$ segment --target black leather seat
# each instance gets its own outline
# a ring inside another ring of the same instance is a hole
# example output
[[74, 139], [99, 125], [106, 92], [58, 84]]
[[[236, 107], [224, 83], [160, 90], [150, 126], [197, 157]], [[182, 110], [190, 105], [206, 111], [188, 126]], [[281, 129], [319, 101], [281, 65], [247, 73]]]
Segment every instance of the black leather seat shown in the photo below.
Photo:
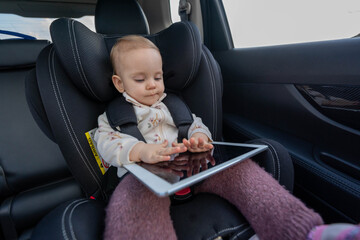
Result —
[[25, 91], [25, 77], [35, 66], [36, 59], [41, 50], [50, 43], [45, 40], [0, 40], [0, 154], [0, 220], [1, 226], [0, 239], [29, 239], [33, 228], [48, 212], [61, 203], [73, 198], [79, 198], [82, 194], [80, 187], [75, 181], [69, 171], [65, 161], [57, 145], [45, 136], [38, 127], [32, 117], [26, 102]]
[[[84, 190], [86, 198], [65, 203], [43, 219], [34, 232], [33, 239], [101, 239], [104, 205], [108, 199], [107, 176], [102, 175], [84, 134], [97, 126], [97, 116], [103, 112], [108, 101], [114, 98], [117, 93], [111, 83], [112, 71], [109, 60], [109, 51], [118, 37], [132, 32], [104, 34], [95, 34], [80, 23], [69, 19], [59, 19], [52, 24], [51, 33], [54, 44], [47, 47], [41, 52], [37, 62], [37, 75], [29, 77], [28, 81], [36, 89], [28, 94], [40, 104], [31, 106], [41, 117], [37, 122], [45, 132], [57, 142], [73, 174]], [[167, 89], [180, 95], [196, 115], [200, 116], [209, 128], [215, 140], [222, 140], [222, 117], [221, 110], [222, 84], [220, 70], [208, 49], [201, 44], [200, 36], [195, 26], [188, 22], [180, 22], [159, 33], [146, 36], [159, 47], [163, 57], [165, 85]], [[198, 194], [192, 201], [171, 207], [171, 213], [179, 239], [197, 239], [208, 238], [213, 239], [221, 235], [237, 235], [238, 239], [246, 239], [254, 234], [244, 218], [232, 205], [218, 196], [207, 194]], [[292, 173], [292, 165], [287, 165], [291, 160], [285, 155], [279, 159], [273, 158], [272, 151], [259, 156], [270, 160], [265, 162], [278, 179], [282, 180], [281, 184], [292, 188], [292, 176], [281, 176], [276, 174]], [[139, 8], [133, 8], [126, 11], [139, 11]], [[277, 171], [285, 165], [287, 170]], [[274, 145], [273, 151], [282, 146]], [[99, 30], [97, 19], [97, 30]]]

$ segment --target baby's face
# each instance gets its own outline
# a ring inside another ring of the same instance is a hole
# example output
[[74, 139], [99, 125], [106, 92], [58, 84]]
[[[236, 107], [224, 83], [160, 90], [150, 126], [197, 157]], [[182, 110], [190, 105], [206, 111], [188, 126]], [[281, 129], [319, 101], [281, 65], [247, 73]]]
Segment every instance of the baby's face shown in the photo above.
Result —
[[[123, 53], [121, 56], [120, 63], [118, 60], [116, 65], [118, 76], [114, 75], [113, 80], [115, 86], [119, 92], [125, 92], [140, 103], [145, 105], [150, 106], [157, 102], [164, 92], [164, 87], [162, 67], [162, 59], [160, 53], [154, 49], [148, 48], [141, 49], [136, 49]], [[118, 77], [118, 79], [114, 81], [114, 77]]]

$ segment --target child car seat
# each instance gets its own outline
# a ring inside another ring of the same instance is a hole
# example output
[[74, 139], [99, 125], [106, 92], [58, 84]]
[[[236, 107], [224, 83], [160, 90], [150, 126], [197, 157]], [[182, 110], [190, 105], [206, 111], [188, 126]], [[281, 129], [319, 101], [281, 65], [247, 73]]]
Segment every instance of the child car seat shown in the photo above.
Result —
[[[124, 35], [123, 33], [107, 35], [94, 33], [77, 21], [62, 18], [55, 21], [51, 26], [51, 32], [53, 43], [42, 51], [38, 59], [36, 80], [39, 93], [33, 92], [27, 95], [40, 101], [43, 106], [31, 105], [41, 117], [36, 119], [42, 129], [54, 138], [63, 153], [71, 171], [82, 187], [87, 198], [93, 198], [97, 200], [81, 199], [65, 203], [42, 220], [33, 233], [33, 239], [99, 239], [102, 230], [104, 201], [108, 198], [106, 175], [111, 175], [112, 171], [103, 176], [84, 134], [97, 126], [97, 118], [105, 109], [106, 104], [118, 94], [112, 86], [111, 79], [112, 71], [109, 59], [109, 52], [116, 39]], [[158, 46], [162, 54], [166, 89], [179, 95], [196, 115], [200, 116], [213, 134], [214, 139], [221, 140], [221, 106], [222, 84], [220, 70], [212, 55], [202, 43], [196, 27], [191, 22], [180, 22], [173, 25], [163, 31], [153, 35], [144, 35]], [[220, 197], [208, 194], [199, 194], [192, 201], [171, 207], [171, 212], [178, 239], [188, 239], [215, 238], [221, 235], [233, 235], [238, 233], [238, 239], [247, 239], [253, 232], [244, 218], [232, 205]], [[285, 164], [272, 164], [273, 160], [290, 162], [289, 156], [285, 156], [280, 159], [269, 158], [271, 167], [281, 168]], [[292, 181], [287, 177], [276, 176], [277, 170], [274, 177], [282, 179], [281, 183], [292, 187]], [[281, 171], [281, 174], [292, 171], [292, 165], [285, 165], [289, 170]], [[33, 82], [31, 75], [27, 81]], [[131, 1], [118, 1], [118, 5], [124, 2]], [[282, 146], [274, 145], [274, 149]]]

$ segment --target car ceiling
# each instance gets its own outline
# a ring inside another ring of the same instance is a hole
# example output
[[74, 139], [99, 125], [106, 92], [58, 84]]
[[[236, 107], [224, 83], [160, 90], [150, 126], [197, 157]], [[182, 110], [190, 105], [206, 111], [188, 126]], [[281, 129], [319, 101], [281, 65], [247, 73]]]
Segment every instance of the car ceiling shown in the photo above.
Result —
[[[15, 1], [17, 0], [0, 0], [0, 13], [10, 13], [15, 14], [26, 17], [49, 17], [53, 18], [60, 17], [80, 17], [86, 15], [94, 15], [96, 6], [97, 0], [31, 0]], [[143, 0], [138, 0], [145, 12], [150, 11], [166, 9], [169, 7], [168, 1], [158, 0], [153, 0], [149, 1]]]
[[[96, 6], [97, 0], [46, 0], [25, 0], [21, 1], [11, 0], [0, 0], [0, 13], [10, 13], [19, 15], [25, 17], [50, 18], [57, 18], [64, 17], [79, 18], [88, 15], [94, 15]], [[138, 0], [144, 11], [149, 23], [151, 32], [154, 33], [159, 31], [167, 27], [171, 24], [170, 8], [169, 1], [157, 0]]]
[[[25, 17], [50, 18], [57, 18], [64, 17], [79, 18], [88, 15], [95, 15], [95, 11], [97, 0], [24, 0], [20, 1], [14, 0], [0, 0], [0, 13], [10, 13], [19, 15]], [[137, 0], [145, 13], [149, 24], [151, 33], [155, 33], [171, 25], [172, 21], [170, 11], [170, 5], [169, 1], [159, 0]], [[201, 35], [203, 34], [200, 1], [198, 0], [187, 0], [191, 3], [192, 12], [190, 18], [190, 20], [196, 24], [200, 31]]]
[[26, 17], [49, 17], [53, 18], [64, 17], [80, 17], [86, 15], [94, 15], [97, 0], [61, 0], [63, 1], [55, 0], [40, 1], [30, 0], [23, 1], [5, 0], [0, 0], [0, 13], [11, 13]]

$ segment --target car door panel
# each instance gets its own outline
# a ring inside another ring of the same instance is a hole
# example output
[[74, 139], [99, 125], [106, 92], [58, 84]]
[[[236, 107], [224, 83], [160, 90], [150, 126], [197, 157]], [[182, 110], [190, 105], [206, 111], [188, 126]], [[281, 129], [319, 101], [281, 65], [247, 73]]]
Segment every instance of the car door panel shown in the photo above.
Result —
[[277, 46], [237, 49], [215, 52], [215, 57], [221, 66], [224, 82], [224, 130], [226, 138], [239, 141], [260, 137], [271, 138], [278, 141], [287, 147], [292, 156], [295, 166], [295, 193], [321, 212], [325, 219], [329, 222], [343, 221], [360, 222], [360, 130], [359, 126], [360, 106], [360, 38], [338, 40]]

